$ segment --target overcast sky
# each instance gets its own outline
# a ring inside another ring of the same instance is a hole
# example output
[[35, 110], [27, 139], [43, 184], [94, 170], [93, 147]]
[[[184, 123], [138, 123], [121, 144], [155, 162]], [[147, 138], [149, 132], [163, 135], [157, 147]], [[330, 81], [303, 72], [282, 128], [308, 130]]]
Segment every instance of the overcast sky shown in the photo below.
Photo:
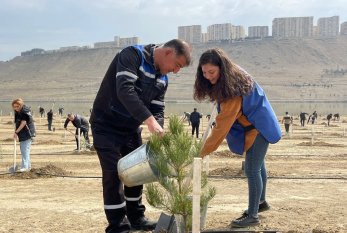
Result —
[[127, 37], [138, 36], [143, 44], [150, 43], [161, 43], [177, 37], [177, 26], [202, 25], [202, 29], [205, 33], [208, 25], [221, 23], [230, 23], [244, 26], [246, 34], [249, 26], [267, 26], [271, 27], [273, 18], [280, 17], [293, 17], [314, 16], [314, 25], [318, 24], [317, 19], [321, 17], [330, 17], [336, 15], [340, 16], [340, 23], [347, 21], [347, 4], [345, 0], [220, 0], [0, 0], [0, 61], [10, 60], [21, 52], [36, 48], [41, 48], [46, 50], [55, 49], [65, 46], [78, 46], [91, 45], [95, 42], [113, 41], [114, 36]]

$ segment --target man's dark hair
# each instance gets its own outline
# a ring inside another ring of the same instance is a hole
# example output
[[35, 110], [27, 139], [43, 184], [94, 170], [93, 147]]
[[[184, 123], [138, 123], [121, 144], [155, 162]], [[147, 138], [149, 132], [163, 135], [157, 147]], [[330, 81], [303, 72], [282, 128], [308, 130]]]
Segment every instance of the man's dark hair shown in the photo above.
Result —
[[169, 47], [174, 49], [176, 53], [177, 56], [184, 56], [186, 60], [186, 65], [189, 66], [191, 62], [190, 49], [190, 47], [188, 43], [179, 39], [174, 39], [169, 41], [164, 44], [164, 47]]

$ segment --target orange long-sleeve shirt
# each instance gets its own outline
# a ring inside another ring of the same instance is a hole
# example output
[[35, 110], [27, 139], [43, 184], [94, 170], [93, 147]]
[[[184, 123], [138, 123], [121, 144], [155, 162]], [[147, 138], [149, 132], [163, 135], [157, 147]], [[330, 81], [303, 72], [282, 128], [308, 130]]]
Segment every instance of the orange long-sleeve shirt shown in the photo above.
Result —
[[[242, 114], [242, 97], [235, 97], [220, 104], [220, 111], [216, 118], [215, 123], [216, 121], [216, 126], [212, 130], [211, 135], [207, 139], [202, 149], [201, 154], [202, 157], [211, 153], [216, 150], [225, 138], [235, 121], [238, 120], [239, 123], [246, 127], [252, 124], [247, 120], [246, 116]], [[258, 132], [255, 128], [245, 133], [245, 151], [247, 151], [253, 144]]]

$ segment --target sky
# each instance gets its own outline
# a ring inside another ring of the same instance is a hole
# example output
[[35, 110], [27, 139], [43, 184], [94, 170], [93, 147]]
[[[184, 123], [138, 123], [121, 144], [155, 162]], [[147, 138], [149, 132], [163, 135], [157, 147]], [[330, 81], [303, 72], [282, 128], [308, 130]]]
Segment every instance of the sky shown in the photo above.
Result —
[[91, 46], [96, 42], [112, 41], [114, 36], [125, 37], [139, 36], [141, 44], [154, 43], [162, 43], [177, 37], [178, 26], [201, 25], [203, 33], [207, 31], [207, 26], [214, 24], [227, 23], [244, 26], [246, 34], [249, 26], [269, 26], [271, 32], [272, 20], [279, 17], [295, 17], [314, 16], [314, 25], [316, 25], [318, 18], [338, 15], [341, 23], [347, 21], [347, 7], [346, 0], [210, 0], [0, 0], [0, 61], [6, 61], [20, 55], [21, 52], [37, 48], [48, 50], [55, 49], [66, 46]]

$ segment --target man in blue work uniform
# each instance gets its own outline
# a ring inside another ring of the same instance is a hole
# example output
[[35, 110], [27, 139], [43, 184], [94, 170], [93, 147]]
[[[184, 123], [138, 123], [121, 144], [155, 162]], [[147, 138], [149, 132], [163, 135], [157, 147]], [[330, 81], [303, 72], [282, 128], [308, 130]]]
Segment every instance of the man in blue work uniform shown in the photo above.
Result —
[[175, 39], [160, 45], [151, 44], [145, 46], [133, 45], [125, 48], [117, 54], [108, 69], [102, 82], [93, 105], [90, 121], [91, 125], [95, 148], [97, 152], [102, 170], [103, 197], [105, 213], [109, 224], [104, 232], [109, 233], [127, 233], [132, 229], [149, 231], [155, 229], [156, 223], [148, 220], [144, 215], [145, 207], [142, 203], [142, 197], [143, 185], [132, 187], [124, 186], [118, 177], [117, 164], [120, 159], [134, 150], [142, 144], [140, 125], [144, 122], [151, 133], [158, 133], [163, 135], [164, 113], [165, 104], [164, 99], [168, 84], [167, 74], [171, 72], [176, 73], [190, 63], [190, 47], [186, 42]]

